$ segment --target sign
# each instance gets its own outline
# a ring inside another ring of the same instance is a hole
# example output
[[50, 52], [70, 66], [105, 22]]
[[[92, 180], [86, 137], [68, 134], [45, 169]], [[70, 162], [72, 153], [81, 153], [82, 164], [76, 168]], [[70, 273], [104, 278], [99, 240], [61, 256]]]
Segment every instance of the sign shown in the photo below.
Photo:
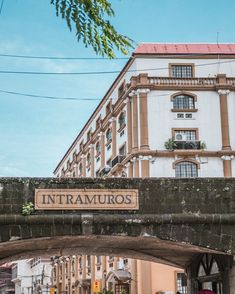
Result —
[[50, 288], [50, 294], [55, 294], [55, 288]]
[[100, 281], [96, 280], [93, 282], [93, 292], [100, 292]]
[[119, 189], [115, 190], [103, 189], [35, 189], [35, 209], [38, 210], [139, 210], [138, 190], [128, 189]]

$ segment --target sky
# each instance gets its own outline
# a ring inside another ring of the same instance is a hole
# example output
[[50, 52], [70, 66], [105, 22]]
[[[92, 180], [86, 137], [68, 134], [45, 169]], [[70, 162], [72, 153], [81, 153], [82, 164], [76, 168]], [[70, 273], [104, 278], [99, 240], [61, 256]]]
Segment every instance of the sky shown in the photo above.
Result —
[[[76, 72], [105, 71], [120, 71], [125, 63], [126, 59], [110, 60], [62, 60], [13, 58], [1, 56], [5, 54], [36, 56], [77, 57], [84, 58], [97, 57], [92, 50], [77, 42], [74, 32], [69, 31], [64, 21], [55, 15], [55, 7], [50, 4], [50, 0], [4, 0], [0, 17], [0, 177], [42, 177], [53, 176], [53, 171], [80, 131], [115, 78], [118, 74], [90, 75], [81, 76], [75, 75], [25, 75], [1, 73], [1, 71]], [[134, 40], [136, 45], [142, 42], [175, 43], [217, 43], [217, 36], [220, 43], [235, 43], [234, 17], [235, 1], [230, 0], [111, 0], [116, 14], [112, 21], [118, 31]], [[9, 94], [1, 91], [7, 91], [47, 96], [87, 98], [96, 100], [89, 101], [71, 100], [57, 100], [27, 97]], [[118, 58], [124, 56], [117, 52]]]

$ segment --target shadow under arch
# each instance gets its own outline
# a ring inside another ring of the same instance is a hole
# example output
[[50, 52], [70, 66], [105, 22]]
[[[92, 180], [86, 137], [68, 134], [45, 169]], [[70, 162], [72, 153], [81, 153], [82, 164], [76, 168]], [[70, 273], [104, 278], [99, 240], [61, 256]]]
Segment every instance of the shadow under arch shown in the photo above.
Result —
[[191, 261], [196, 258], [199, 254], [206, 253], [221, 254], [221, 252], [214, 250], [184, 243], [159, 239], [155, 237], [147, 236], [132, 237], [128, 236], [110, 236], [89, 235], [85, 236], [62, 236], [35, 238], [30, 239], [16, 240], [0, 243], [0, 264], [12, 261], [36, 257], [44, 255], [51, 256], [85, 255], [90, 255], [117, 256], [143, 260], [165, 264], [182, 268], [186, 268]]

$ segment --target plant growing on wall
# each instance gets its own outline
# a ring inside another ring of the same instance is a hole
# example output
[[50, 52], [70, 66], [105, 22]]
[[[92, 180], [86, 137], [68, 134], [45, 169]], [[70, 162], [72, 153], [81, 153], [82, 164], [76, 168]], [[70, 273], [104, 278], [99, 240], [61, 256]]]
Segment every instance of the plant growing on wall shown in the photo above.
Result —
[[34, 210], [34, 204], [31, 202], [27, 203], [26, 203], [22, 205], [22, 215], [26, 216], [32, 214], [32, 213]]
[[173, 138], [169, 138], [164, 144], [165, 148], [170, 151], [173, 151], [176, 147], [177, 146]]
[[200, 145], [200, 149], [202, 149], [202, 150], [206, 149], [206, 143], [205, 142], [201, 142]]

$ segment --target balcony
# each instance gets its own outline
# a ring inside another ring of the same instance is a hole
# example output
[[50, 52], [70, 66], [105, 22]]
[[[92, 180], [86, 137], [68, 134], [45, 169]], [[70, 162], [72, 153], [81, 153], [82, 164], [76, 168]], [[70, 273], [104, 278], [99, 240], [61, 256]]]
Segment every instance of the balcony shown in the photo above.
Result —
[[197, 150], [202, 149], [201, 144], [201, 142], [199, 141], [174, 141], [175, 145], [174, 149], [177, 150], [181, 149], [185, 150], [190, 149], [192, 150], [193, 149]]
[[111, 166], [113, 167], [117, 164], [122, 162], [125, 158], [125, 155], [117, 155], [112, 161]]
[[101, 170], [99, 173], [99, 176], [102, 177], [107, 174], [108, 174], [111, 168], [112, 167], [106, 166], [102, 169]]
[[[149, 77], [148, 79], [150, 84], [161, 86], [167, 85], [168, 86], [172, 85], [173, 86], [199, 86], [197, 87], [206, 86], [215, 86], [216, 84], [216, 78], [207, 78], [209, 77], [201, 78], [183, 78], [165, 77]], [[229, 80], [230, 84], [235, 81], [231, 79]]]

